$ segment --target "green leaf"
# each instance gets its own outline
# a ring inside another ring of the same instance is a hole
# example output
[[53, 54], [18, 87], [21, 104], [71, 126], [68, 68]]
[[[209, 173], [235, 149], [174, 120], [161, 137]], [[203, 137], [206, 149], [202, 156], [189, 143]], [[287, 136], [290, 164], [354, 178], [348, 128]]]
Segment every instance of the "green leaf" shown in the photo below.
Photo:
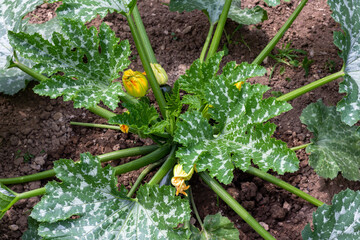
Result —
[[[41, 4], [45, 1], [41, 0], [19, 0], [15, 1], [5, 0], [0, 0], [0, 92], [7, 94], [13, 95], [26, 86], [26, 82], [33, 79], [30, 76], [18, 69], [6, 69], [9, 65], [13, 55], [14, 50], [13, 49], [9, 42], [8, 35], [9, 30], [16, 32], [23, 31], [23, 27], [26, 22], [22, 20], [25, 15], [29, 12], [35, 9], [36, 6]], [[26, 63], [31, 66], [29, 62]]]
[[149, 105], [150, 103], [148, 97], [142, 97], [139, 102], [135, 104], [131, 103], [122, 103], [123, 107], [127, 108], [128, 112], [122, 113], [124, 114], [117, 115], [109, 119], [109, 124], [123, 124], [127, 125], [133, 129], [137, 134], [141, 135], [145, 135], [159, 131], [163, 134], [166, 124], [157, 120], [160, 118], [158, 113], [154, 107]]
[[218, 213], [214, 215], [207, 215], [204, 220], [204, 228], [201, 232], [194, 230], [192, 235], [190, 239], [192, 240], [199, 239], [197, 240], [218, 239], [233, 239], [231, 240], [239, 239], [239, 231], [234, 227], [234, 223], [231, 222], [227, 217], [223, 217], [220, 213]]
[[318, 208], [313, 214], [313, 219], [314, 231], [312, 231], [309, 224], [305, 226], [304, 230], [302, 232], [302, 236], [304, 240], [317, 240], [328, 239], [351, 240], [356, 240], [360, 239], [360, 192], [347, 189], [334, 196], [331, 206], [325, 204]]
[[55, 32], [52, 36], [51, 42], [45, 39], [37, 33], [32, 35], [24, 33], [15, 33], [11, 32], [9, 36], [12, 45], [25, 57], [37, 63], [34, 67], [35, 70], [48, 75], [56, 74], [58, 72], [63, 72], [64, 76], [54, 75], [50, 80], [42, 82], [33, 89], [36, 93], [54, 98], [59, 96], [63, 96], [65, 101], [73, 100], [76, 108], [84, 107], [87, 108], [93, 107], [101, 101], [111, 109], [116, 109], [119, 100], [118, 97], [124, 95], [121, 84], [113, 80], [119, 77], [119, 71], [123, 71], [130, 63], [128, 57], [130, 54], [130, 47], [128, 41], [122, 41], [118, 44], [119, 40], [115, 36], [114, 32], [104, 22], [100, 27], [99, 33], [93, 26], [89, 29], [81, 23], [68, 19], [63, 19], [62, 26], [62, 30], [65, 35]]
[[181, 12], [186, 11], [200, 10], [205, 12], [209, 19], [211, 25], [213, 25], [218, 21], [220, 16], [222, 12], [223, 7], [225, 3], [225, 0], [171, 0], [170, 3], [170, 11], [177, 11]]
[[[265, 3], [270, 6], [276, 6], [280, 4], [280, 0], [264, 0]], [[292, 0], [283, 0], [286, 2], [290, 2]]]
[[340, 113], [336, 111], [335, 107], [326, 107], [320, 99], [317, 103], [312, 103], [304, 109], [300, 119], [314, 135], [314, 138], [311, 140], [313, 144], [309, 145], [306, 149], [307, 153], [311, 153], [309, 157], [309, 163], [321, 177], [334, 179], [340, 171], [344, 178], [351, 180], [360, 180], [360, 157], [360, 133], [357, 126], [353, 126], [351, 127], [341, 121]]
[[294, 152], [288, 149], [285, 143], [271, 137], [277, 126], [268, 122], [263, 124], [268, 120], [292, 108], [287, 102], [279, 102], [274, 98], [262, 99], [262, 95], [270, 88], [266, 86], [257, 84], [253, 85], [247, 83], [243, 84], [240, 92], [233, 84], [247, 79], [247, 78], [264, 74], [265, 70], [260, 66], [244, 63], [238, 66], [234, 63], [230, 63], [224, 67], [222, 75], [211, 78], [203, 91], [206, 101], [212, 106], [207, 110], [211, 117], [218, 122], [215, 132], [213, 128], [199, 112], [190, 112], [180, 115], [180, 119], [177, 123], [177, 129], [175, 133], [174, 140], [183, 145], [176, 153], [187, 172], [195, 164], [198, 171], [209, 170], [211, 176], [226, 184], [230, 183], [233, 177], [232, 170], [236, 167], [246, 171], [252, 162], [258, 165], [261, 170], [265, 171], [272, 169], [280, 174], [297, 171], [298, 161]]
[[247, 8], [241, 9], [241, 0], [233, 0], [231, 6], [229, 10], [228, 17], [239, 24], [246, 25], [256, 24], [268, 19], [267, 13], [264, 9], [259, 6], [255, 6], [254, 8], [249, 9]]
[[102, 168], [98, 158], [87, 153], [81, 155], [79, 163], [71, 160], [60, 160], [55, 162], [55, 168], [56, 175], [62, 182], [49, 182], [46, 186], [46, 194], [32, 212], [31, 217], [40, 222], [39, 235], [45, 238], [56, 239], [158, 239], [186, 239], [188, 234], [185, 230], [177, 229], [179, 223], [190, 220], [190, 209], [188, 201], [175, 196], [175, 189], [170, 186], [160, 187], [147, 185], [141, 186], [137, 193], [137, 198], [133, 199], [126, 197], [127, 192], [123, 187], [118, 191], [114, 170], [109, 166]]
[[39, 240], [44, 239], [38, 235], [38, 232], [39, 222], [30, 217], [28, 217], [28, 228], [24, 233], [21, 238], [23, 240]]
[[342, 51], [340, 55], [343, 59], [345, 64], [345, 74], [344, 81], [340, 84], [339, 93], [346, 93], [346, 96], [337, 104], [337, 109], [341, 114], [342, 121], [351, 126], [360, 120], [360, 45], [360, 12], [355, 9], [360, 9], [360, 2], [353, 0], [329, 0], [328, 3], [333, 12], [332, 17], [342, 25], [343, 32], [334, 32], [334, 44]]
[[1, 183], [0, 184], [0, 219], [4, 216], [7, 210], [10, 209], [11, 206], [16, 203], [17, 200], [15, 199], [17, 194], [11, 190]]
[[[87, 22], [99, 15], [103, 18], [109, 13], [117, 12], [125, 15], [130, 14], [137, 1], [135, 0], [62, 0], [62, 4], [57, 10], [58, 16], [66, 18], [78, 19], [82, 22]], [[52, 0], [49, 2], [59, 2], [59, 0]]]
[[165, 98], [167, 102], [167, 109], [169, 112], [169, 114], [175, 117], [178, 117], [180, 114], [183, 106], [180, 97], [180, 86], [179, 81], [176, 81], [173, 86], [172, 93], [172, 94], [165, 93]]

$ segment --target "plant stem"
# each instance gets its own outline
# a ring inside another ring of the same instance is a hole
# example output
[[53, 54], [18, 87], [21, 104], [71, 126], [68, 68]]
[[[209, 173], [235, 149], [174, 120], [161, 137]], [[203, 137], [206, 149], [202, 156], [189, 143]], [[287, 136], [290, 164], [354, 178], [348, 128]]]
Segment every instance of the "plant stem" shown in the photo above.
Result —
[[88, 110], [95, 114], [108, 120], [110, 118], [116, 116], [116, 114], [108, 110], [103, 108], [96, 105], [97, 106], [92, 107], [91, 106]]
[[33, 197], [41, 195], [43, 195], [47, 192], [46, 191], [45, 187], [41, 187], [43, 188], [40, 188], [26, 192], [18, 194], [17, 197], [20, 201], [20, 199], [24, 199]]
[[250, 166], [248, 170], [245, 172], [251, 174], [263, 179], [276, 185], [300, 197], [314, 205], [318, 207], [323, 205], [324, 203], [317, 199], [307, 194], [295, 187], [286, 182], [279, 179], [275, 177], [256, 168]]
[[130, 197], [134, 194], [141, 183], [141, 182], [148, 173], [152, 171], [152, 169], [160, 165], [163, 161], [159, 161], [152, 164], [148, 165], [148, 167], [144, 169], [138, 177], [136, 181], [132, 187], [127, 195], [127, 197], [132, 198]]
[[215, 24], [211, 24], [209, 29], [207, 37], [203, 47], [202, 50], [200, 57], [200, 62], [202, 63], [204, 60], [207, 50], [209, 46], [210, 42], [213, 32]]
[[139, 12], [137, 5], [136, 4], [132, 12], [134, 20], [135, 23], [139, 34], [140, 39], [141, 38], [144, 45], [145, 55], [146, 53], [147, 58], [150, 63], [157, 63], [157, 61], [154, 52], [147, 34]]
[[154, 185], [159, 183], [173, 166], [175, 165], [176, 161], [175, 155], [177, 147], [175, 144], [172, 148], [170, 153], [166, 161], [148, 183], [150, 185]]
[[192, 192], [192, 188], [190, 186], [189, 191], [189, 199], [191, 203], [194, 214], [195, 214], [196, 218], [200, 225], [203, 230], [204, 228], [203, 223], [199, 214], [196, 207], [196, 204], [195, 204]]
[[12, 67], [16, 67], [18, 68], [32, 77], [40, 81], [45, 81], [49, 79], [45, 76], [35, 71], [23, 64], [19, 62], [11, 62], [13, 63], [9, 66]]
[[[104, 162], [113, 160], [121, 158], [133, 156], [144, 155], [152, 152], [159, 148], [160, 147], [156, 145], [152, 145], [150, 146], [146, 146], [130, 148], [103, 154], [98, 156], [100, 160], [100, 162]], [[54, 177], [56, 173], [55, 173], [54, 169], [50, 169], [52, 170], [49, 170], [34, 174], [25, 176], [10, 178], [0, 179], [0, 182], [6, 185], [13, 184], [23, 183], [28, 182], [35, 181], [47, 178]]]
[[269, 55], [269, 54], [273, 49], [282, 37], [284, 34], [292, 24], [299, 14], [303, 8], [306, 4], [308, 0], [302, 0], [295, 10], [289, 18], [277, 33], [273, 38], [262, 51], [256, 58], [252, 63], [255, 64], [261, 64], [265, 57]]
[[128, 172], [139, 169], [145, 166], [158, 161], [165, 156], [170, 152], [170, 145], [165, 145], [152, 152], [147, 155], [135, 160], [125, 164], [115, 167], [115, 175], [119, 175]]
[[78, 122], [70, 122], [71, 125], [81, 126], [90, 127], [101, 128], [105, 129], [120, 130], [120, 126], [111, 125], [103, 124], [88, 123]]
[[291, 148], [290, 149], [290, 150], [295, 151], [305, 148], [313, 143], [307, 143], [309, 144], [305, 144]]
[[216, 52], [218, 48], [221, 38], [223, 31], [227, 18], [228, 14], [232, 1], [233, 0], [226, 0], [219, 20], [211, 43], [210, 48], [208, 52], [206, 60], [213, 56]]
[[332, 74], [316, 81], [306, 85], [302, 87], [283, 95], [277, 98], [276, 100], [281, 101], [289, 101], [294, 99], [298, 97], [325, 84], [337, 79], [345, 75], [344, 71], [339, 71], [339, 72]]
[[159, 106], [160, 110], [161, 113], [164, 118], [166, 117], [166, 109], [167, 105], [164, 97], [158, 83], [150, 65], [150, 64], [146, 56], [146, 52], [144, 49], [143, 42], [132, 18], [131, 15], [127, 15], [127, 18], [132, 35], [137, 49], [143, 66], [152, 89], [155, 97]]
[[208, 175], [208, 173], [204, 172], [200, 172], [199, 175], [202, 179], [220, 198], [227, 204], [246, 222], [261, 236], [266, 240], [275, 240], [275, 238], [260, 225], [242, 206], [228, 193], [226, 191], [218, 182]]

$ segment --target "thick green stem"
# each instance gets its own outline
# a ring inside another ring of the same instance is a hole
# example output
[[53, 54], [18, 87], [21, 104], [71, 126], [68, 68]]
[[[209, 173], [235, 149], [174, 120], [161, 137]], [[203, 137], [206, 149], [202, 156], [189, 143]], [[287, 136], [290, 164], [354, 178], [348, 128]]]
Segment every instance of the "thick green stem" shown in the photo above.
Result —
[[116, 116], [116, 114], [110, 111], [98, 106], [93, 106], [95, 107], [90, 107], [88, 110], [95, 114], [108, 120], [110, 118]]
[[281, 96], [276, 99], [276, 100], [281, 101], [289, 101], [294, 99], [298, 97], [323, 85], [339, 78], [345, 75], [344, 71], [339, 71], [339, 72], [332, 74], [316, 81], [297, 89]]
[[[156, 145], [152, 145], [150, 146], [146, 146], [130, 148], [103, 154], [98, 156], [101, 162], [104, 162], [113, 160], [121, 158], [133, 156], [144, 155], [152, 152], [159, 148], [160, 147]], [[50, 169], [52, 170], [49, 170], [34, 174], [25, 176], [17, 177], [12, 178], [0, 179], [0, 182], [6, 185], [13, 184], [23, 183], [28, 182], [35, 181], [47, 178], [54, 177], [55, 173], [54, 169]]]
[[281, 28], [273, 38], [263, 50], [252, 63], [255, 64], [261, 64], [265, 57], [269, 55], [270, 51], [271, 52], [282, 37], [284, 34], [292, 24], [299, 14], [303, 8], [306, 4], [308, 0], [302, 0], [298, 6], [293, 13]]
[[275, 240], [275, 238], [260, 225], [242, 206], [228, 193], [226, 191], [217, 181], [212, 178], [205, 172], [200, 172], [199, 175], [202, 179], [220, 198], [228, 205], [246, 222], [261, 236], [265, 239], [268, 240]]
[[232, 1], [233, 0], [226, 0], [226, 1], [223, 8], [222, 13], [219, 20], [211, 43], [210, 48], [208, 52], [206, 60], [213, 56], [216, 52], [218, 48], [221, 38], [223, 31], [227, 18], [228, 14]]
[[173, 145], [170, 153], [166, 161], [152, 178], [149, 182], [149, 186], [150, 185], [158, 184], [161, 181], [171, 168], [175, 165], [176, 161], [175, 155], [177, 147], [177, 146]]
[[153, 72], [150, 64], [146, 56], [146, 52], [144, 48], [142, 40], [133, 20], [131, 16], [129, 15], [128, 14], [127, 18], [132, 35], [137, 49], [143, 66], [152, 89], [155, 97], [159, 106], [160, 110], [161, 113], [164, 118], [166, 117], [166, 109], [167, 105], [166, 102], [159, 85]]
[[162, 158], [166, 156], [170, 151], [170, 147], [169, 145], [165, 145], [147, 155], [135, 160], [125, 164], [119, 166], [114, 168], [115, 170], [115, 174], [118, 175], [135, 170], [140, 169], [140, 168], [150, 164], [158, 161]]
[[26, 192], [18, 194], [17, 197], [20, 201], [20, 199], [24, 199], [33, 197], [41, 195], [44, 195], [46, 192], [45, 187], [41, 187], [43, 188], [40, 188]]
[[153, 169], [161, 164], [164, 161], [159, 161], [152, 164], [148, 165], [148, 167], [144, 169], [138, 177], [136, 181], [132, 187], [127, 195], [127, 197], [132, 198], [130, 197], [134, 194], [141, 183], [142, 181], [148, 173], [150, 173], [152, 170]]
[[141, 38], [144, 45], [144, 49], [148, 60], [149, 60], [150, 63], [157, 63], [157, 61], [152, 47], [149, 39], [142, 21], [141, 18], [140, 14], [138, 10], [137, 6], [136, 4], [132, 12], [134, 20], [135, 23], [138, 30], [139, 36]]
[[45, 81], [49, 79], [45, 76], [35, 71], [23, 64], [18, 62], [14, 62], [9, 66], [12, 67], [16, 67], [18, 68], [32, 77], [40, 81]]
[[211, 24], [209, 29], [207, 37], [203, 47], [202, 50], [200, 57], [200, 62], [203, 62], [205, 58], [206, 53], [209, 46], [210, 42], [213, 32], [215, 24]]
[[295, 187], [291, 185], [286, 182], [279, 179], [254, 167], [249, 167], [249, 169], [245, 172], [251, 174], [263, 179], [276, 185], [300, 197], [314, 205], [318, 207], [323, 205], [324, 203], [317, 199], [307, 194]]

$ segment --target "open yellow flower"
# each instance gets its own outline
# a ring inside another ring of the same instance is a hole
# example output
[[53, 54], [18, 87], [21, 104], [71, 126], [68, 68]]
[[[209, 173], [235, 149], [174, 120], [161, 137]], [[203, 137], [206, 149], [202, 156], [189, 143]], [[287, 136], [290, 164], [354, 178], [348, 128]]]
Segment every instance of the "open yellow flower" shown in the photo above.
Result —
[[242, 84], [246, 83], [244, 81], [240, 81], [234, 84], [240, 91], [241, 89]]
[[129, 69], [125, 71], [122, 78], [123, 84], [127, 92], [131, 95], [135, 97], [142, 97], [146, 94], [149, 87], [148, 82], [144, 74], [140, 72]]
[[186, 173], [183, 169], [182, 165], [180, 164], [178, 164], [174, 166], [173, 173], [174, 176], [173, 177], [171, 180], [172, 186], [173, 184], [176, 188], [176, 195], [178, 195], [180, 193], [186, 196], [187, 196], [187, 193], [185, 191], [191, 186], [187, 186], [185, 182], [186, 180], [190, 180], [194, 172], [194, 167], [192, 168], [191, 169], [189, 173]]

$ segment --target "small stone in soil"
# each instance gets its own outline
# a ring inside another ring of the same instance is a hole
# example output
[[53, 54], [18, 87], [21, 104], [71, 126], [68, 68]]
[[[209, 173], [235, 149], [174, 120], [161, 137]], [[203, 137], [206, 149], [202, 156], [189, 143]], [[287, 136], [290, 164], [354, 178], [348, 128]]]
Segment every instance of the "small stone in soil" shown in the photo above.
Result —
[[11, 231], [16, 231], [20, 228], [16, 225], [14, 224], [12, 225], [10, 225], [9, 228]]
[[269, 225], [263, 222], [259, 222], [259, 223], [267, 232], [269, 229]]

